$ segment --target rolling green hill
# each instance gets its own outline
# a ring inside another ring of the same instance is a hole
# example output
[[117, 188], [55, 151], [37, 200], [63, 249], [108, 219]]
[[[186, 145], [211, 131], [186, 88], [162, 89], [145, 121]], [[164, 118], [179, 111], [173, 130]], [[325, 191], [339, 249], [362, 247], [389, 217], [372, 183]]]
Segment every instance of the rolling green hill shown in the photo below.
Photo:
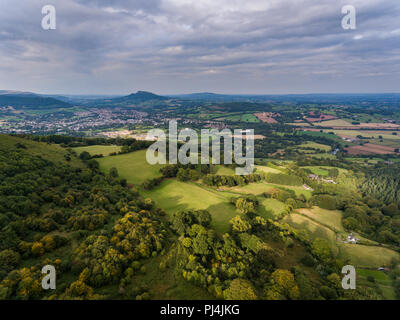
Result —
[[150, 165], [146, 160], [146, 150], [138, 151], [126, 154], [98, 159], [100, 166], [101, 170], [107, 172], [113, 167], [117, 168], [120, 175], [126, 179], [130, 183], [137, 185], [141, 185], [146, 179], [150, 179], [155, 178], [161, 176], [160, 169], [163, 165]]
[[71, 165], [79, 167], [83, 166], [82, 162], [74, 157], [69, 157], [72, 159], [69, 161], [65, 161], [69, 154], [67, 150], [57, 145], [40, 142], [36, 142], [21, 138], [12, 136], [4, 135], [0, 135], [0, 150], [10, 150], [16, 148], [19, 144], [19, 151], [28, 154], [42, 157], [47, 160], [56, 162], [61, 163], [65, 163], [67, 162]]

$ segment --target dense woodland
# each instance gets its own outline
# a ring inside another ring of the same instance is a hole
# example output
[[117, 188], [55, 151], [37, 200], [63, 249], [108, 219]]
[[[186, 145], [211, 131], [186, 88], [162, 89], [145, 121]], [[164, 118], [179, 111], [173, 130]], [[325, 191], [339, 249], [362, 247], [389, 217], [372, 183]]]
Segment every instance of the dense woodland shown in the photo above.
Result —
[[[89, 160], [84, 163], [77, 160], [70, 164], [72, 156], [65, 153], [66, 161], [56, 162], [29, 153], [29, 149], [23, 143], [17, 142], [12, 148], [0, 150], [0, 230], [0, 253], [1, 259], [0, 280], [0, 298], [34, 299], [47, 297], [64, 299], [87, 298], [100, 298], [94, 292], [93, 287], [122, 282], [137, 268], [138, 260], [158, 254], [163, 248], [165, 240], [165, 228], [159, 218], [159, 212], [153, 208], [152, 200], [139, 198], [137, 192], [128, 188], [125, 180], [119, 178], [115, 170], [106, 176], [98, 171], [98, 164], [93, 160]], [[57, 292], [50, 297], [45, 296], [41, 286], [41, 267], [49, 263], [54, 264], [61, 275]]]
[[[243, 300], [266, 299], [270, 300], [293, 299], [336, 299], [340, 298], [361, 299], [371, 299], [380, 298], [371, 290], [359, 290], [349, 293], [340, 288], [341, 279], [339, 275], [341, 262], [334, 259], [328, 244], [322, 238], [312, 241], [286, 226], [271, 220], [266, 220], [250, 211], [243, 216], [237, 216], [231, 220], [232, 231], [221, 238], [209, 226], [211, 218], [207, 212], [180, 212], [175, 215], [172, 222], [172, 227], [179, 236], [179, 253], [181, 257], [180, 266], [184, 278], [191, 282], [206, 288], [218, 298], [223, 298], [231, 300]], [[279, 268], [277, 261], [283, 258], [282, 248], [295, 248], [304, 251], [301, 265], [292, 266], [289, 270]], [[318, 280], [310, 280], [309, 270], [315, 266], [319, 273]], [[275, 249], [265, 242], [266, 238], [270, 244], [270, 238], [275, 244]]]

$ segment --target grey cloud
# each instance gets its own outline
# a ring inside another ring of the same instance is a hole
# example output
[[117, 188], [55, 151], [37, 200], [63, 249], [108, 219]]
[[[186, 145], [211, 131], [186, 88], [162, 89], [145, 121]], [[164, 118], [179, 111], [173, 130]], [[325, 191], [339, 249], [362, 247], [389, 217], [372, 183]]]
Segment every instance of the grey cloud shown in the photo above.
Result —
[[[44, 90], [48, 92], [99, 93], [121, 93], [139, 89], [147, 89], [162, 93], [206, 90], [245, 93], [238, 90], [255, 90], [259, 93], [317, 91], [359, 91], [394, 90], [393, 79], [398, 79], [400, 68], [399, 53], [400, 34], [392, 31], [400, 29], [400, 3], [396, 0], [298, 0], [245, 0], [241, 1], [215, 0], [192, 1], [174, 0], [60, 0], [56, 2], [57, 16], [57, 31], [45, 31], [40, 28], [41, 7], [49, 1], [37, 0], [16, 3], [10, 0], [2, 0], [0, 7], [0, 69], [12, 65], [13, 77], [6, 71], [0, 72], [0, 87], [5, 89]], [[357, 11], [358, 28], [352, 32], [341, 29], [341, 7], [346, 4], [355, 4]], [[343, 78], [359, 82], [352, 87]], [[64, 79], [55, 80], [54, 72]], [[41, 85], [35, 84], [39, 76]]]

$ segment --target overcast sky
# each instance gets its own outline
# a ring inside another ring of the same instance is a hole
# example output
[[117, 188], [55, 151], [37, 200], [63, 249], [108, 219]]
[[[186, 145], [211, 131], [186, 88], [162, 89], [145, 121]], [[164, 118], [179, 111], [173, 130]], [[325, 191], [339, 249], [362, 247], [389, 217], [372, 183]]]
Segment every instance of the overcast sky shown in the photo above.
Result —
[[[123, 94], [143, 90], [164, 94], [199, 92], [250, 94], [358, 92], [400, 92], [400, 0], [394, 0], [43, 0], [18, 1], [14, 0], [0, 0], [0, 89], [67, 94]], [[41, 26], [42, 7], [49, 4], [54, 5], [57, 11], [57, 29], [44, 31]], [[343, 5], [354, 5], [357, 11], [357, 30], [344, 30], [341, 25], [342, 15], [341, 10]]]

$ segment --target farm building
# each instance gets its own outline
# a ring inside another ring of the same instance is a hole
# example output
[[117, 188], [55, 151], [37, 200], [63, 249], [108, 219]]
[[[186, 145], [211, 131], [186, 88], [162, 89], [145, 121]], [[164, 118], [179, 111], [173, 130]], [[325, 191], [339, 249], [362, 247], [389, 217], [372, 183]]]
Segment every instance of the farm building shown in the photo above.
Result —
[[355, 244], [356, 244], [361, 240], [356, 238], [355, 238], [353, 234], [354, 233], [350, 233], [347, 238], [347, 239], [346, 243]]

